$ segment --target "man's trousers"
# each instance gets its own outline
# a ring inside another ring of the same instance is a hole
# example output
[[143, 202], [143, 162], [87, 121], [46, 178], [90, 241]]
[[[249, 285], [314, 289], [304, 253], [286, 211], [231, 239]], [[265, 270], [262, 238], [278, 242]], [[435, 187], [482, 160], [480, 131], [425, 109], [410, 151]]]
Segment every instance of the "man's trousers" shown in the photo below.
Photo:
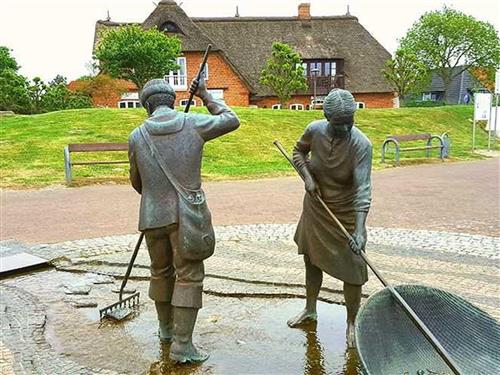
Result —
[[203, 261], [195, 261], [183, 259], [179, 253], [177, 225], [171, 225], [171, 226], [146, 230], [144, 231], [151, 262], [150, 270], [151, 274], [149, 292], [149, 297], [156, 302], [170, 302], [173, 306], [191, 308], [202, 308], [202, 297], [204, 273], [204, 268]]

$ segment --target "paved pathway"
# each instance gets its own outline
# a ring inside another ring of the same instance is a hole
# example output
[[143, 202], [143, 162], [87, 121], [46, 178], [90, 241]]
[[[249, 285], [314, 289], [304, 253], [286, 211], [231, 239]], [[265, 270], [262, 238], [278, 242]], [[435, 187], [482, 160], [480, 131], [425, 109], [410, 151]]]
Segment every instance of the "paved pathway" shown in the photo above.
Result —
[[[499, 158], [480, 161], [437, 164], [381, 170], [373, 174], [373, 206], [369, 216], [369, 225], [381, 227], [427, 229], [499, 236], [499, 204], [500, 200], [499, 183]], [[135, 232], [137, 225], [139, 196], [127, 185], [108, 185], [77, 188], [60, 188], [31, 191], [1, 191], [1, 239], [14, 239], [29, 243], [46, 243]], [[292, 223], [297, 221], [301, 210], [303, 190], [302, 184], [297, 177], [246, 181], [214, 182], [205, 185], [215, 225], [270, 223]]]

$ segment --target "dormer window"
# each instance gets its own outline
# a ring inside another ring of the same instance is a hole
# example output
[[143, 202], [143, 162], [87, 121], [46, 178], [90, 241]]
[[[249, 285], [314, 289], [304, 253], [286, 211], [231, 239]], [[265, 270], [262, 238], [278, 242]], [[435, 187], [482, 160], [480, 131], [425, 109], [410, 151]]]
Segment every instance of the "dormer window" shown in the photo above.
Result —
[[160, 31], [166, 32], [169, 33], [181, 33], [181, 31], [179, 27], [174, 23], [170, 21], [167, 21], [160, 26]]

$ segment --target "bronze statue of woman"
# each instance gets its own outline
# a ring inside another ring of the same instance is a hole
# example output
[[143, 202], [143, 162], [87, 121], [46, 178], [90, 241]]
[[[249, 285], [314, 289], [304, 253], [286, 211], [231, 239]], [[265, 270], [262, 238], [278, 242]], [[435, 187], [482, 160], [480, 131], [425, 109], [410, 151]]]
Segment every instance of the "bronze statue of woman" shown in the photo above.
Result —
[[[372, 143], [354, 124], [354, 114], [356, 110], [355, 98], [346, 90], [334, 89], [326, 97], [323, 107], [325, 119], [310, 123], [294, 148], [293, 158], [296, 165], [304, 177], [306, 194], [304, 198], [302, 214], [294, 238], [298, 246], [299, 254], [303, 254], [306, 272], [306, 308], [287, 322], [290, 327], [295, 327], [317, 318], [316, 306], [324, 272], [342, 281], [347, 312], [347, 339], [348, 347], [355, 347], [354, 326], [355, 318], [360, 305], [362, 285], [367, 281], [367, 267], [363, 260], [352, 251], [352, 247], [364, 251], [367, 239], [366, 220], [371, 201]], [[315, 194], [319, 194], [328, 206], [352, 235], [355, 242], [350, 244], [341, 231], [329, 217], [326, 211], [315, 198]]]

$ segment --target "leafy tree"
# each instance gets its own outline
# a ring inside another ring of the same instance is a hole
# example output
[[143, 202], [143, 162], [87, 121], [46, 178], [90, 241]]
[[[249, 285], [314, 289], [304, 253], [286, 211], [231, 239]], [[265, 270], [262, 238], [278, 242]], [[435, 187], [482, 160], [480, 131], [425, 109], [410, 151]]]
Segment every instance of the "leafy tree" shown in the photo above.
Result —
[[10, 49], [0, 45], [0, 110], [5, 111], [13, 111], [17, 113], [29, 113], [31, 109], [30, 97], [28, 91], [28, 83], [26, 78], [18, 74], [19, 66], [14, 58], [10, 54]]
[[299, 54], [286, 44], [278, 42], [274, 42], [272, 46], [272, 57], [268, 59], [264, 68], [261, 73], [260, 82], [271, 89], [278, 98], [282, 108], [291, 97], [294, 92], [307, 89], [307, 81], [305, 76], [301, 58]]
[[162, 77], [169, 72], [179, 68], [175, 60], [181, 54], [181, 47], [180, 40], [175, 37], [169, 37], [156, 29], [143, 30], [140, 26], [132, 25], [110, 30], [103, 34], [102, 39], [97, 45], [94, 58], [99, 61], [101, 71], [115, 78], [121, 78], [132, 81], [141, 90], [146, 82], [152, 79]]
[[31, 112], [31, 103], [28, 91], [28, 83], [25, 77], [22, 76], [12, 69], [6, 69], [0, 72], [0, 111], [12, 111], [18, 113], [23, 113], [27, 114]]
[[500, 40], [497, 32], [491, 24], [477, 20], [473, 17], [444, 6], [442, 10], [425, 13], [411, 28], [401, 42], [401, 47], [414, 53], [418, 59], [424, 62], [429, 70], [433, 70], [443, 81], [446, 97], [451, 81], [465, 70], [475, 67], [494, 67], [500, 65]]
[[59, 74], [55, 76], [53, 80], [49, 82], [49, 86], [53, 86], [62, 85], [66, 86], [67, 84], [67, 78]]
[[31, 101], [31, 105], [34, 113], [42, 112], [42, 100], [43, 96], [46, 92], [48, 86], [42, 81], [40, 77], [35, 77], [32, 84], [28, 88], [29, 93]]
[[398, 94], [401, 102], [404, 102], [406, 96], [411, 93], [416, 91], [425, 83], [429, 81], [429, 73], [425, 64], [417, 58], [415, 54], [403, 48], [397, 50], [394, 58], [389, 60], [385, 64], [385, 68], [382, 72], [384, 76]]
[[88, 76], [82, 77], [77, 80], [79, 89], [81, 92], [91, 97], [95, 97], [97, 95], [105, 101], [107, 102], [114, 98], [121, 96], [124, 92], [128, 91], [129, 83], [128, 85], [126, 81], [114, 79], [108, 75], [104, 74], [100, 74], [94, 77]]
[[78, 109], [89, 108], [93, 107], [93, 103], [91, 98], [88, 96], [84, 94], [76, 92], [76, 93], [69, 91], [66, 104], [67, 109]]
[[6, 69], [10, 69], [16, 72], [18, 71], [19, 67], [15, 59], [10, 55], [10, 51], [7, 47], [3, 46], [0, 46], [0, 72], [2, 72]]
[[38, 77], [33, 78], [33, 82], [29, 83], [27, 79], [18, 73], [19, 66], [14, 58], [10, 56], [10, 51], [7, 47], [0, 46], [0, 110], [13, 111], [17, 113], [28, 114], [74, 108], [86, 108], [92, 106], [92, 102], [89, 96], [81, 93], [73, 93], [67, 87], [67, 79], [59, 74], [47, 85]]
[[491, 92], [493, 92], [495, 87], [495, 77], [496, 69], [493, 67], [488, 67], [486, 68], [480, 67], [478, 68], [472, 68], [470, 71], [471, 75], [485, 88]]
[[48, 112], [69, 109], [85, 108], [92, 107], [92, 101], [90, 97], [82, 93], [70, 91], [67, 87], [67, 80], [64, 76], [57, 75], [49, 84], [46, 88], [41, 98], [41, 107], [44, 111]]

